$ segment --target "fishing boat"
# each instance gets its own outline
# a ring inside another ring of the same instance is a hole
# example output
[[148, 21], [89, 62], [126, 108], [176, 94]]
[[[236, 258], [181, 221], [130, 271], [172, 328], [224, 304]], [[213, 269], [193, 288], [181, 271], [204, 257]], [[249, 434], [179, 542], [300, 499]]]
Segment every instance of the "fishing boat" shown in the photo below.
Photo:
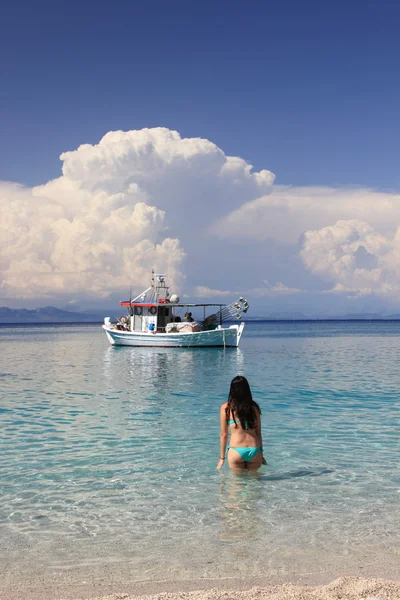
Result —
[[228, 305], [222, 304], [196, 303], [182, 303], [176, 294], [170, 295], [165, 274], [159, 274], [152, 272], [151, 286], [135, 298], [120, 302], [120, 306], [127, 308], [127, 315], [119, 317], [116, 323], [111, 322], [110, 317], [105, 317], [103, 327], [111, 344], [119, 346], [180, 347], [190, 348], [195, 347], [238, 347], [243, 331], [245, 323], [232, 324], [232, 320], [240, 320], [247, 311], [249, 306], [247, 301], [242, 297]]

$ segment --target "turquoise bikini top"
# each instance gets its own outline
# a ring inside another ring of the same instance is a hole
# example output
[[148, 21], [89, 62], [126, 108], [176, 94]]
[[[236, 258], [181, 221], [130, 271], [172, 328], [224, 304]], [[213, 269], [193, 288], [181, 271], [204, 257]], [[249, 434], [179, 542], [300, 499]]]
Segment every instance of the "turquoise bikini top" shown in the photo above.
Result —
[[[238, 424], [237, 423], [239, 422], [240, 424], [240, 420], [234, 421], [236, 420], [230, 419], [232, 420], [228, 420], [228, 425]], [[249, 423], [245, 422], [245, 426], [244, 429], [248, 430], [248, 424]]]

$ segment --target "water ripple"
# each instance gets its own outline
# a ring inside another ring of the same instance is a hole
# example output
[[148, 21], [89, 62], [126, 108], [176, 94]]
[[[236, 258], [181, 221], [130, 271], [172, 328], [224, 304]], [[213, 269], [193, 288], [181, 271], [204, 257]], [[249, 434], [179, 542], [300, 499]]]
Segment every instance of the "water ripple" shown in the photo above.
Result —
[[[190, 539], [212, 555], [222, 542], [244, 550], [249, 526], [258, 533], [246, 551], [257, 561], [263, 547], [269, 544], [329, 549], [333, 552], [362, 543], [395, 543], [400, 527], [398, 509], [400, 483], [399, 454], [400, 407], [398, 400], [400, 377], [396, 359], [400, 351], [400, 324], [280, 324], [248, 325], [240, 350], [129, 349], [109, 347], [99, 328], [48, 327], [21, 329], [0, 328], [0, 340], [7, 349], [2, 355], [0, 414], [2, 426], [0, 437], [0, 539], [3, 545], [21, 544], [25, 551], [39, 552], [51, 562], [68, 541], [85, 540], [96, 553], [107, 547], [110, 561], [144, 548], [153, 560], [165, 553], [166, 535], [171, 555]], [[263, 438], [269, 466], [256, 475], [214, 472], [218, 448], [218, 408], [225, 399], [230, 381], [238, 372], [247, 375], [263, 412]]]

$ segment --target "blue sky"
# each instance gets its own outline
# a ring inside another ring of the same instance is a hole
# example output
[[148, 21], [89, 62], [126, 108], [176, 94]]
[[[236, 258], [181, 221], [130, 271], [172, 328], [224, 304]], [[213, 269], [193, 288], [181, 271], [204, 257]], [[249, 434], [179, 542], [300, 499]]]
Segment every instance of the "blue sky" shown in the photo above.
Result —
[[393, 1], [283, 1], [125, 2], [16, 2], [2, 5], [0, 17], [1, 92], [0, 97], [0, 199], [2, 203], [0, 281], [0, 303], [12, 306], [40, 305], [83, 306], [117, 301], [128, 276], [141, 284], [152, 260], [168, 268], [178, 287], [186, 285], [190, 293], [224, 299], [234, 293], [248, 293], [258, 311], [299, 310], [308, 315], [335, 312], [400, 311], [400, 178], [398, 164], [400, 81], [398, 70], [400, 5]]
[[71, 2], [62, 5], [52, 2], [16, 2], [3, 3], [0, 42], [2, 60], [0, 162], [0, 179], [36, 184], [60, 174], [59, 154], [82, 143], [96, 143], [108, 130], [163, 126], [178, 130], [182, 136], [199, 136], [212, 140], [228, 154], [242, 156], [257, 168], [268, 168], [277, 174], [277, 182], [291, 185], [354, 184], [398, 189], [400, 181], [397, 154], [400, 123], [397, 115], [400, 98], [398, 28], [400, 4], [387, 1], [258, 1], [247, 4], [235, 1], [201, 2]]

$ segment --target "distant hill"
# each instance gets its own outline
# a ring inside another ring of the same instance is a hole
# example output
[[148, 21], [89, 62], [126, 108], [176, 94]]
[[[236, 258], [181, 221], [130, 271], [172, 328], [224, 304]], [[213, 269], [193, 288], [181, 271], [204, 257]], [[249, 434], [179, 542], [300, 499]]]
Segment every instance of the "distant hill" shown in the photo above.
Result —
[[342, 321], [359, 320], [400, 320], [400, 314], [386, 315], [385, 316], [378, 313], [353, 313], [341, 315], [333, 315], [306, 316], [301, 313], [295, 312], [284, 312], [280, 313], [274, 313], [264, 316], [248, 316], [245, 320], [250, 322], [255, 321], [300, 321], [304, 320], [317, 321], [344, 320]]
[[382, 315], [378, 313], [350, 313], [350, 314], [330, 316], [318, 317], [319, 320], [400, 320], [400, 314], [386, 315]]
[[270, 314], [267, 318], [269, 320], [304, 320], [308, 318], [303, 314], [299, 312], [275, 312]]
[[103, 320], [103, 316], [96, 313], [73, 312], [59, 309], [51, 306], [31, 310], [25, 309], [12, 309], [5, 307], [0, 307], [0, 323], [37, 323], [88, 322], [98, 323]]
[[[102, 323], [104, 318], [110, 311], [106, 309], [102, 311], [89, 313], [68, 311], [50, 306], [31, 310], [27, 309], [13, 309], [6, 307], [0, 307], [0, 324], [43, 323], [77, 323], [81, 322], [92, 323]], [[279, 321], [328, 320], [400, 320], [400, 314], [396, 314], [383, 316], [378, 313], [358, 313], [333, 316], [328, 316], [308, 317], [298, 312], [275, 312], [265, 316], [249, 316], [244, 320], [249, 322], [260, 321]]]
[[264, 316], [246, 316], [244, 320], [247, 321], [275, 321], [296, 320], [306, 320], [310, 318], [298, 312], [277, 312]]

